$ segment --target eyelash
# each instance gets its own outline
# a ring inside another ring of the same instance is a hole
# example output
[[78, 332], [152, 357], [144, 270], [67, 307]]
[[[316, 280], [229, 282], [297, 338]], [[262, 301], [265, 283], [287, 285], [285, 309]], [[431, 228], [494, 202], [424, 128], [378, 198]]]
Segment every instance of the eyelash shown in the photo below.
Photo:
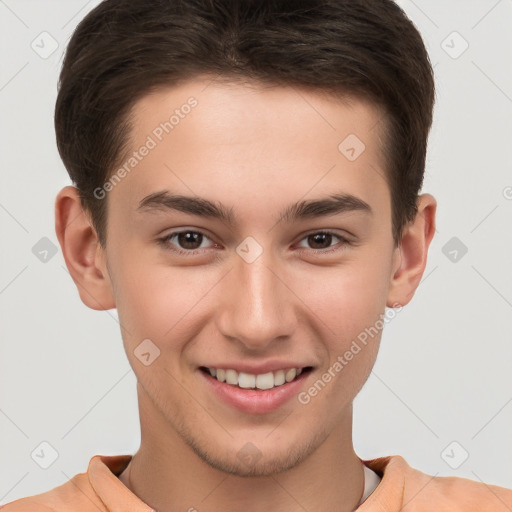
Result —
[[[164, 248], [172, 251], [179, 255], [193, 256], [201, 253], [204, 249], [185, 250], [180, 248], [172, 247], [169, 241], [176, 236], [185, 233], [191, 233], [200, 234], [208, 239], [211, 238], [200, 230], [190, 230], [175, 231], [157, 240]], [[311, 236], [320, 234], [325, 235], [331, 235], [339, 239], [341, 243], [341, 247], [337, 247], [338, 244], [330, 248], [324, 249], [307, 249], [305, 250], [313, 251], [320, 254], [330, 254], [330, 253], [342, 250], [348, 245], [352, 245], [352, 243], [346, 238], [332, 231], [326, 230], [321, 230], [319, 231], [314, 231], [307, 234], [299, 241], [301, 241]], [[298, 251], [303, 253], [303, 247]]]

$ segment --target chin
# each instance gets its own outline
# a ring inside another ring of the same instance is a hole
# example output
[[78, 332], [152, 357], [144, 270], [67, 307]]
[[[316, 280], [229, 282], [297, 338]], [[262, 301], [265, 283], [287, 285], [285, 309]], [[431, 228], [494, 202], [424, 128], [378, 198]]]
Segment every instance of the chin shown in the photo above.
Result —
[[[196, 439], [191, 438], [188, 431], [185, 441], [199, 457], [208, 465], [225, 473], [241, 477], [266, 477], [288, 471], [299, 465], [306, 459], [320, 446], [327, 436], [326, 432], [319, 432], [308, 439], [295, 439], [286, 435], [280, 435], [278, 440], [266, 431], [259, 440], [252, 436], [245, 436], [245, 440], [236, 440], [232, 438], [227, 440], [228, 446], [223, 447], [222, 443], [214, 443], [205, 439], [200, 442]], [[216, 446], [218, 450], [212, 450], [212, 446]]]

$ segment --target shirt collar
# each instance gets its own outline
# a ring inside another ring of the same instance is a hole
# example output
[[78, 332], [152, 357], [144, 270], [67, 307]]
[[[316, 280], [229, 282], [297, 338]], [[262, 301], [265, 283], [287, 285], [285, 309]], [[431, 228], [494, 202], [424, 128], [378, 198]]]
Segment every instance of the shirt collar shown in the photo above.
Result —
[[[90, 461], [87, 473], [91, 485], [109, 512], [148, 512], [157, 512], [140, 499], [117, 478], [127, 466], [133, 455], [126, 454], [113, 456], [101, 455], [95, 455]], [[402, 506], [405, 486], [404, 475], [408, 466], [406, 462], [401, 456], [396, 455], [365, 460], [360, 459], [363, 464], [375, 472], [381, 477], [381, 481], [377, 487], [357, 509], [357, 512], [371, 512], [376, 510], [383, 512], [399, 510]]]

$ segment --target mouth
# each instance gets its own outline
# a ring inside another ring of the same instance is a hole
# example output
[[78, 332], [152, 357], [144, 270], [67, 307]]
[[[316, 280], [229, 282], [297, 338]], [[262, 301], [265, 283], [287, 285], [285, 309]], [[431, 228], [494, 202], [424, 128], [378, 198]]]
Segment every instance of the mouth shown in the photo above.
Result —
[[307, 373], [312, 371], [313, 367], [309, 366], [298, 368], [284, 368], [276, 371], [259, 374], [252, 374], [244, 372], [238, 372], [234, 369], [212, 368], [202, 366], [198, 368], [204, 373], [219, 382], [227, 384], [237, 388], [250, 390], [263, 391], [281, 387], [287, 384], [298, 380], [301, 375], [303, 379]]

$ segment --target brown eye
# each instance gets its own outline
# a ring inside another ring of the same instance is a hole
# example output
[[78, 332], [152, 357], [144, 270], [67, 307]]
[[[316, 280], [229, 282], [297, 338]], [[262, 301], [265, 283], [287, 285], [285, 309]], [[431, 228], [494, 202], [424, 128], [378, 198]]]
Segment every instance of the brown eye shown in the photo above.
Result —
[[333, 235], [326, 233], [319, 233], [311, 235], [307, 236], [308, 241], [311, 245], [311, 248], [316, 249], [324, 249], [329, 247], [332, 241]]
[[188, 249], [192, 250], [200, 247], [203, 236], [201, 233], [193, 232], [187, 231], [189, 232], [182, 232], [177, 234], [177, 241], [180, 247], [181, 248]]
[[201, 249], [206, 248], [205, 246], [201, 247], [205, 239], [206, 240], [211, 240], [206, 235], [198, 231], [190, 230], [184, 230], [177, 232], [173, 232], [158, 240], [158, 242], [167, 248], [180, 254], [194, 254]]
[[[321, 231], [309, 234], [300, 241], [306, 241], [307, 246], [299, 245], [299, 247], [309, 249], [320, 254], [327, 253], [343, 249], [345, 246], [350, 245], [350, 241], [341, 235], [328, 231]], [[337, 240], [338, 243], [333, 245]]]

